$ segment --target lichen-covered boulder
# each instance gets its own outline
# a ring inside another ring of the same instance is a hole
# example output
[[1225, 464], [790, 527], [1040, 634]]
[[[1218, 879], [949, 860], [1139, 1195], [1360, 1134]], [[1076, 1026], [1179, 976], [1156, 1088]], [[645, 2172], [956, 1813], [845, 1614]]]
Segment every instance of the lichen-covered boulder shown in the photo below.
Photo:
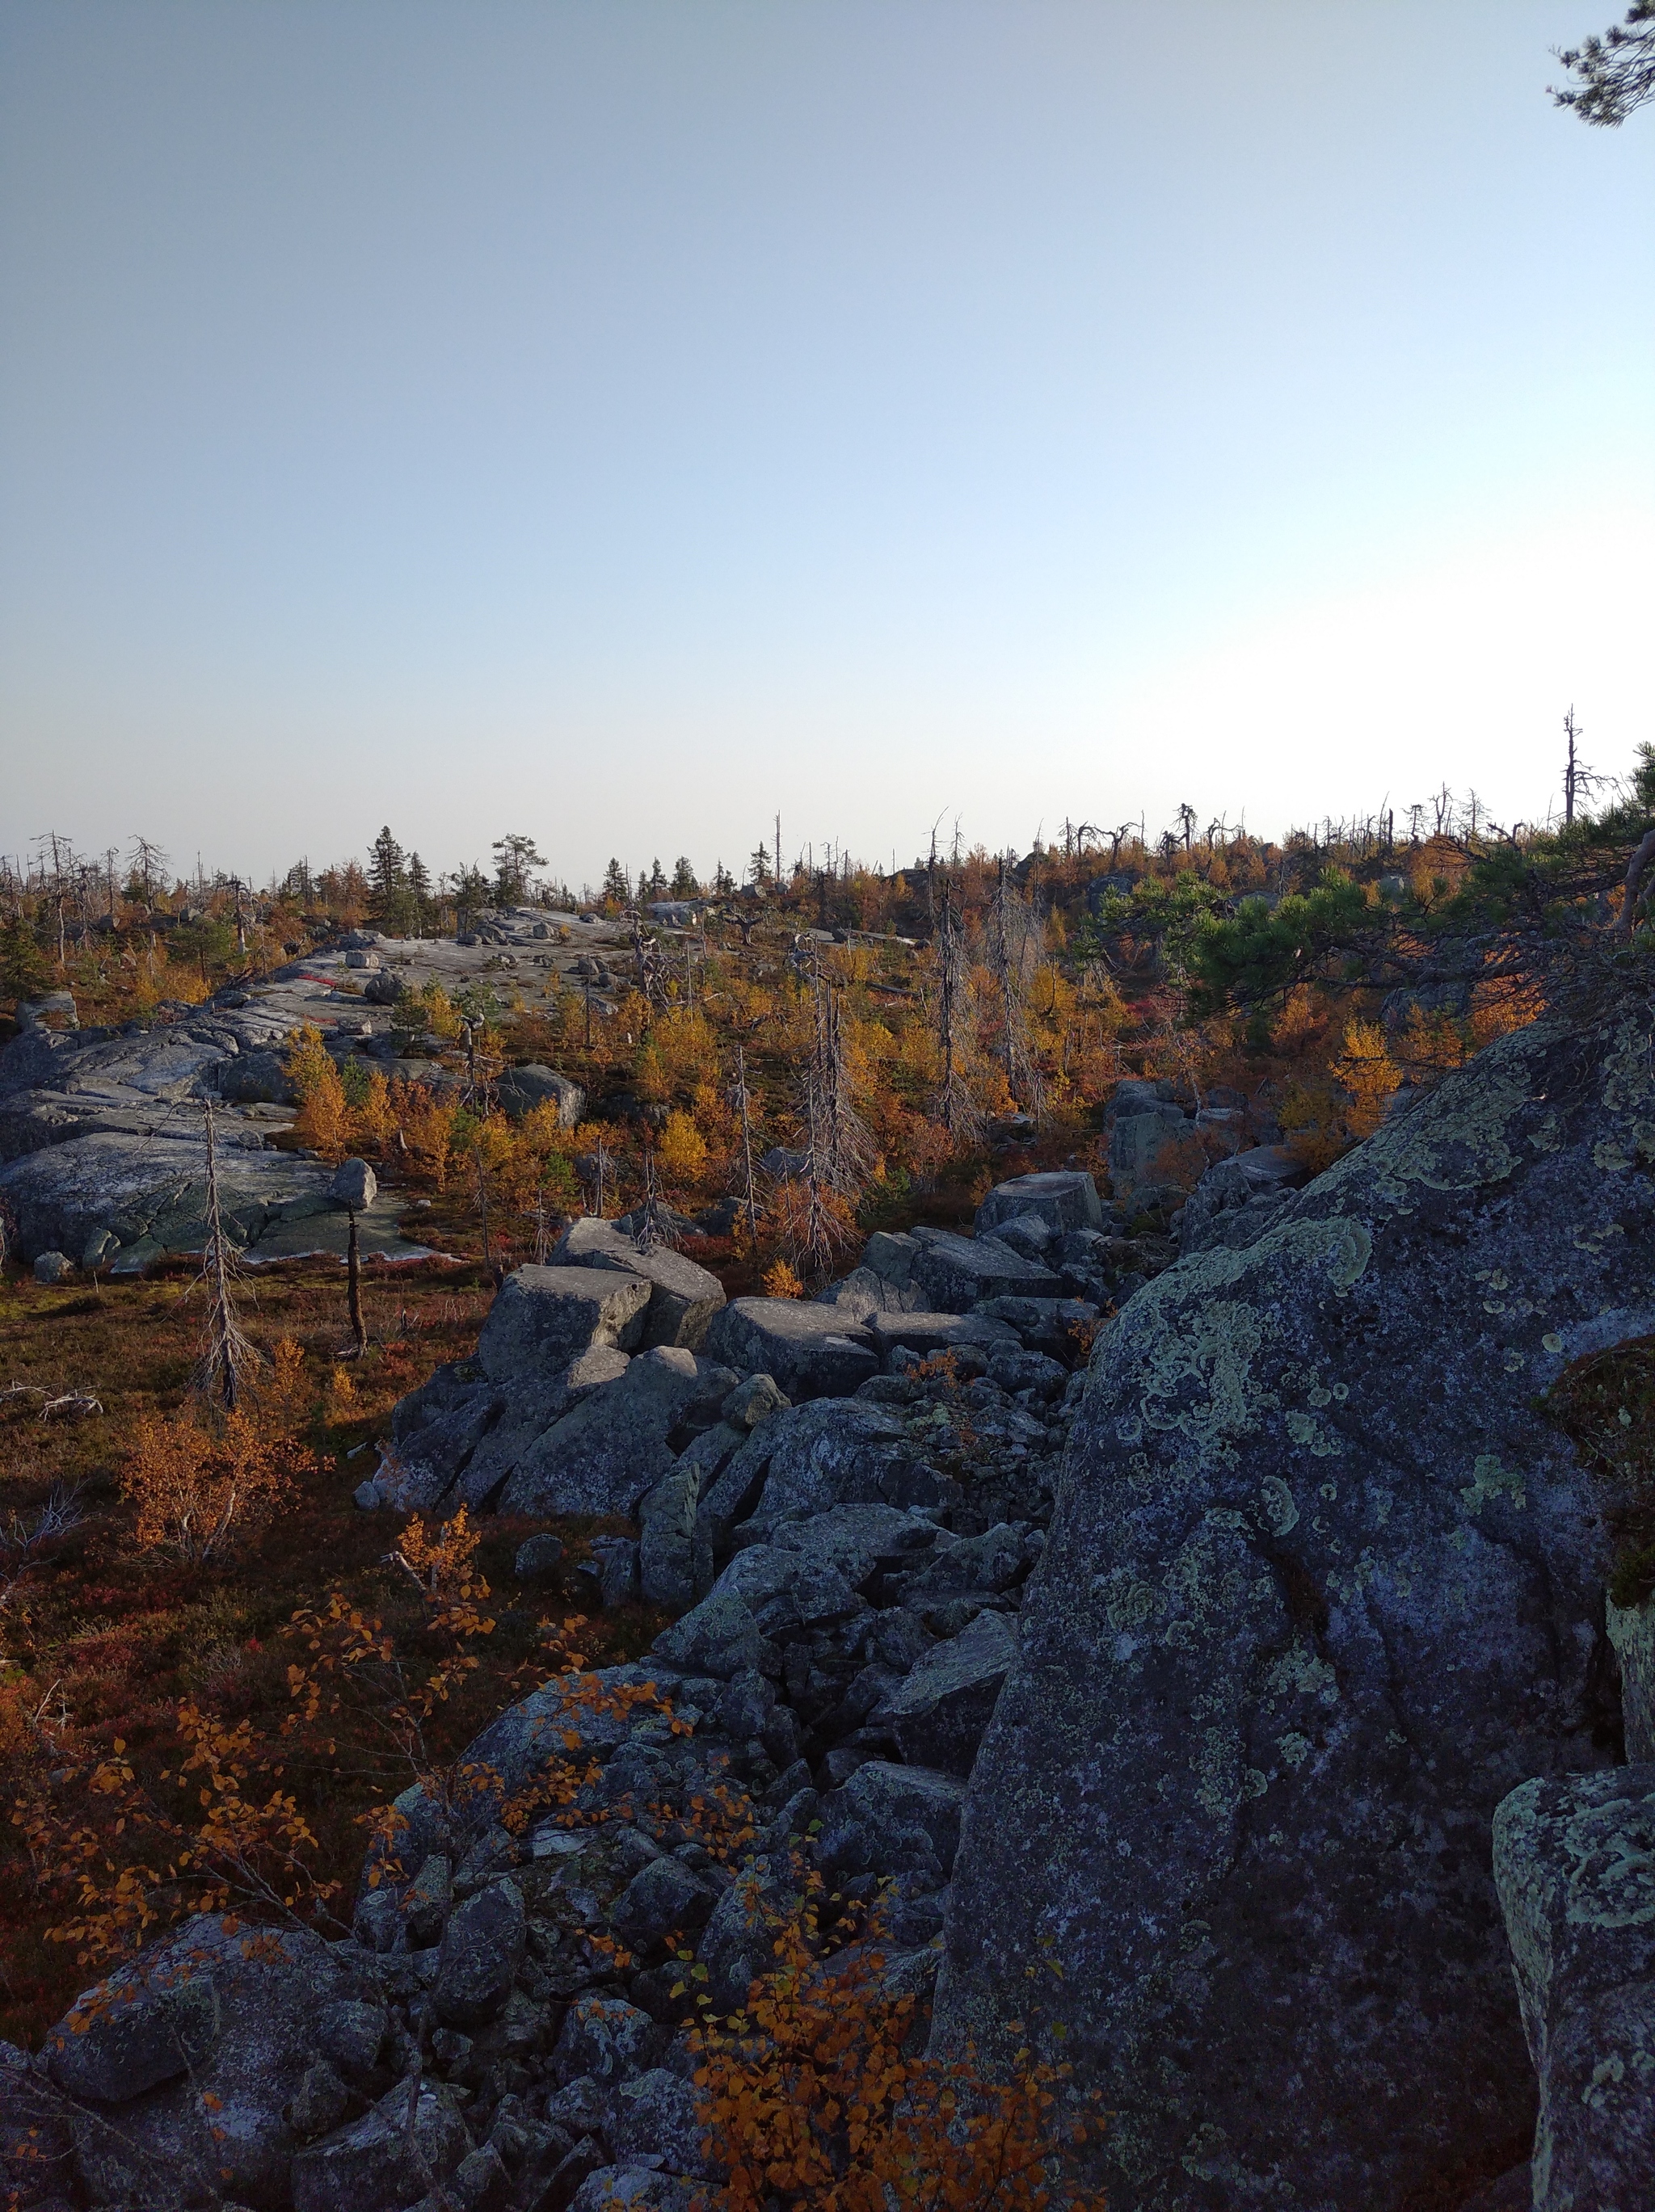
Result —
[[82, 1996], [46, 2040], [52, 2076], [76, 2100], [71, 2123], [81, 2184], [91, 2203], [161, 2207], [209, 2203], [213, 2194], [259, 2206], [283, 2202], [296, 2139], [288, 2107], [317, 2055], [319, 2023], [332, 2006], [363, 1999], [362, 1985], [319, 1937], [305, 1930], [259, 1929], [219, 1916], [199, 1916]]
[[1028, 1963], [1050, 1953], [1065, 1969], [1043, 2001], [1079, 2076], [1112, 2112], [1102, 2168], [1121, 2212], [1281, 2204], [1320, 2212], [1467, 2186], [1524, 2132], [1533, 2097], [1489, 1864], [1494, 1807], [1524, 1778], [1603, 1765], [1615, 1732], [1603, 1608], [1607, 1541], [1585, 1474], [1535, 1402], [1570, 1358], [1655, 1328], [1647, 1244], [1655, 1219], [1655, 1090], [1649, 1017], [1622, 1015], [1591, 1030], [1553, 1021], [1506, 1037], [1293, 1198], [1251, 1245], [1187, 1256], [1134, 1296], [1098, 1341], [1043, 1560], [1025, 1594], [1020, 1648], [972, 1773], [934, 2022], [937, 2047], [1003, 2053], [1029, 2015]]
[[1655, 2203], [1655, 1768], [1646, 1765], [1523, 1785], [1500, 1804], [1494, 1827], [1494, 1862], [1528, 2043], [1541, 2088], [1532, 2162], [1532, 2202], [1536, 2212], [1594, 2212]]

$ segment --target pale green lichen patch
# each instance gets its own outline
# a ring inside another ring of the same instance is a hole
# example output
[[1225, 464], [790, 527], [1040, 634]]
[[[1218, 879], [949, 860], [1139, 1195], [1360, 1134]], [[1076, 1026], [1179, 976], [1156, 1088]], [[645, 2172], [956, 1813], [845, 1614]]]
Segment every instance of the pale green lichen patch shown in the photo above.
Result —
[[1281, 1477], [1273, 1475], [1264, 1478], [1259, 1486], [1264, 1516], [1271, 1532], [1278, 1537], [1287, 1535], [1298, 1523], [1300, 1516], [1289, 1486]]
[[1277, 1748], [1285, 1765], [1291, 1770], [1296, 1771], [1311, 1754], [1313, 1747], [1310, 1740], [1298, 1731], [1288, 1731], [1278, 1739]]
[[1570, 1864], [1567, 1884], [1566, 1915], [1570, 1924], [1603, 1929], [1642, 1927], [1655, 1923], [1655, 1793], [1643, 1798], [1635, 1816], [1625, 1800], [1582, 1807], [1565, 1823], [1561, 1841]]
[[1252, 1361], [1265, 1340], [1263, 1321], [1254, 1308], [1238, 1300], [1220, 1300], [1196, 1310], [1187, 1330], [1164, 1332], [1141, 1401], [1142, 1419], [1147, 1427], [1165, 1431], [1177, 1430], [1203, 1446], [1218, 1445], [1255, 1429], [1260, 1407], [1250, 1386]]
[[1634, 1018], [1622, 1021], [1612, 1048], [1605, 1054], [1601, 1095], [1604, 1106], [1615, 1114], [1637, 1115], [1655, 1106], [1655, 1040], [1647, 1028]]
[[1232, 1816], [1242, 1790], [1238, 1736], [1233, 1726], [1212, 1726], [1203, 1730], [1196, 1761], [1196, 1800], [1214, 1820], [1222, 1820]]
[[1340, 1696], [1336, 1672], [1304, 1639], [1297, 1639], [1290, 1650], [1275, 1660], [1265, 1674], [1263, 1686], [1265, 1695], [1277, 1700], [1296, 1696], [1312, 1697], [1322, 1705], [1330, 1706], [1338, 1704]]
[[1323, 1428], [1311, 1415], [1294, 1411], [1286, 1415], [1285, 1425], [1293, 1442], [1309, 1451], [1312, 1457], [1322, 1458], [1342, 1455], [1344, 1449], [1342, 1439]]
[[1461, 1488], [1460, 1494], [1473, 1515], [1478, 1513], [1488, 1500], [1503, 1495], [1510, 1498], [1516, 1508], [1524, 1509], [1526, 1504], [1525, 1479], [1520, 1471], [1505, 1468], [1496, 1455], [1482, 1455], [1474, 1462], [1472, 1483]]

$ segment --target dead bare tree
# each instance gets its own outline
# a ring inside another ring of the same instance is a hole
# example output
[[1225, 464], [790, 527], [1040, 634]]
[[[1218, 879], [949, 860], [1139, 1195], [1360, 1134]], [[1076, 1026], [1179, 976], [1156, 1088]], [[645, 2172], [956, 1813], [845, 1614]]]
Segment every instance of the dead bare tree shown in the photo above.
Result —
[[746, 1216], [751, 1250], [756, 1250], [758, 1240], [757, 1201], [751, 1145], [750, 1114], [750, 1094], [745, 1077], [744, 1042], [737, 1039], [737, 1079], [730, 1097], [739, 1114], [741, 1133], [744, 1178], [744, 1210]]
[[951, 1138], [958, 1144], [973, 1141], [981, 1134], [983, 1120], [965, 1080], [967, 968], [964, 927], [951, 878], [944, 875], [937, 911], [935, 939], [937, 979], [936, 1011], [937, 1040], [942, 1066], [936, 1110]]
[[208, 1398], [217, 1400], [226, 1413], [234, 1413], [259, 1356], [240, 1327], [231, 1288], [237, 1272], [236, 1250], [225, 1228], [218, 1183], [216, 1135], [213, 1102], [209, 1098], [204, 1104], [206, 1145], [205, 1241], [201, 1278], [206, 1286], [207, 1312], [196, 1377], [197, 1385]]
[[845, 1216], [866, 1186], [875, 1152], [872, 1139], [855, 1105], [840, 996], [821, 974], [818, 962], [810, 980], [814, 1014], [813, 1036], [803, 1079], [803, 1104], [806, 1131], [804, 1218], [798, 1238], [800, 1260], [812, 1272], [827, 1274], [852, 1237]]
[[1028, 994], [1042, 949], [1043, 931], [1039, 916], [1009, 882], [1006, 860], [1001, 855], [989, 912], [988, 935], [989, 963], [1001, 1002], [1002, 1060], [1007, 1085], [1014, 1105], [1038, 1119], [1044, 1115], [1044, 1086], [1033, 1054], [1028, 1024]]

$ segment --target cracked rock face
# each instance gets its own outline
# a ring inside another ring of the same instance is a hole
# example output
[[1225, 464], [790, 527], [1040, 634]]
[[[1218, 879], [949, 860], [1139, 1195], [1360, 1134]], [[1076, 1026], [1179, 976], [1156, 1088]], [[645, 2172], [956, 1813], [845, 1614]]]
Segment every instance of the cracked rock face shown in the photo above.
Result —
[[1022, 1644], [974, 1770], [957, 1866], [934, 2041], [1004, 2052], [1032, 2002], [1024, 1968], [1048, 1954], [1063, 1969], [1042, 2001], [1071, 2061], [1113, 2113], [1102, 2158], [1111, 2203], [1139, 2212], [1271, 2204], [1320, 2212], [1454, 2185], [1459, 2157], [1519, 2156], [1534, 2094], [1490, 1867], [1490, 1820], [1502, 1795], [1526, 1778], [1606, 1765], [1613, 1724], [1602, 1608], [1607, 1543], [1583, 1474], [1534, 1401], [1573, 1357], [1655, 1328], [1646, 1253], [1655, 1216], [1655, 1083], [1647, 1017], [1583, 1035], [1549, 1024], [1506, 1038], [1277, 1211], [1251, 1244], [1188, 1256], [1131, 1299], [1097, 1345], [1043, 1560], [1026, 1593]]

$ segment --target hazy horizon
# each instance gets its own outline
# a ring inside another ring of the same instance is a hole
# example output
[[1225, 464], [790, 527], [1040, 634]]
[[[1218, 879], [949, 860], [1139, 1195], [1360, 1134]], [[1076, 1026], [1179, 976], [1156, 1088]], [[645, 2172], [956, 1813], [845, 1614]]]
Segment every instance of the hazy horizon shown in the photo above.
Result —
[[252, 878], [362, 854], [381, 822], [445, 870], [523, 830], [575, 886], [609, 859], [740, 867], [781, 810], [785, 842], [907, 862], [931, 832], [1021, 851], [1069, 819], [1166, 824], [1180, 804], [1261, 832], [1472, 788], [1500, 819], [1535, 819], [1558, 799], [1563, 711], [1574, 706], [1590, 763], [1618, 773], [1655, 726], [1647, 604], [1655, 543], [1651, 117], [1594, 131], [1549, 105], [1554, 49], [1611, 20], [1609, 0], [1220, 5], [800, 4], [351, 5], [10, 0], [0, 15], [0, 851], [55, 829], [94, 852], [137, 834]]

